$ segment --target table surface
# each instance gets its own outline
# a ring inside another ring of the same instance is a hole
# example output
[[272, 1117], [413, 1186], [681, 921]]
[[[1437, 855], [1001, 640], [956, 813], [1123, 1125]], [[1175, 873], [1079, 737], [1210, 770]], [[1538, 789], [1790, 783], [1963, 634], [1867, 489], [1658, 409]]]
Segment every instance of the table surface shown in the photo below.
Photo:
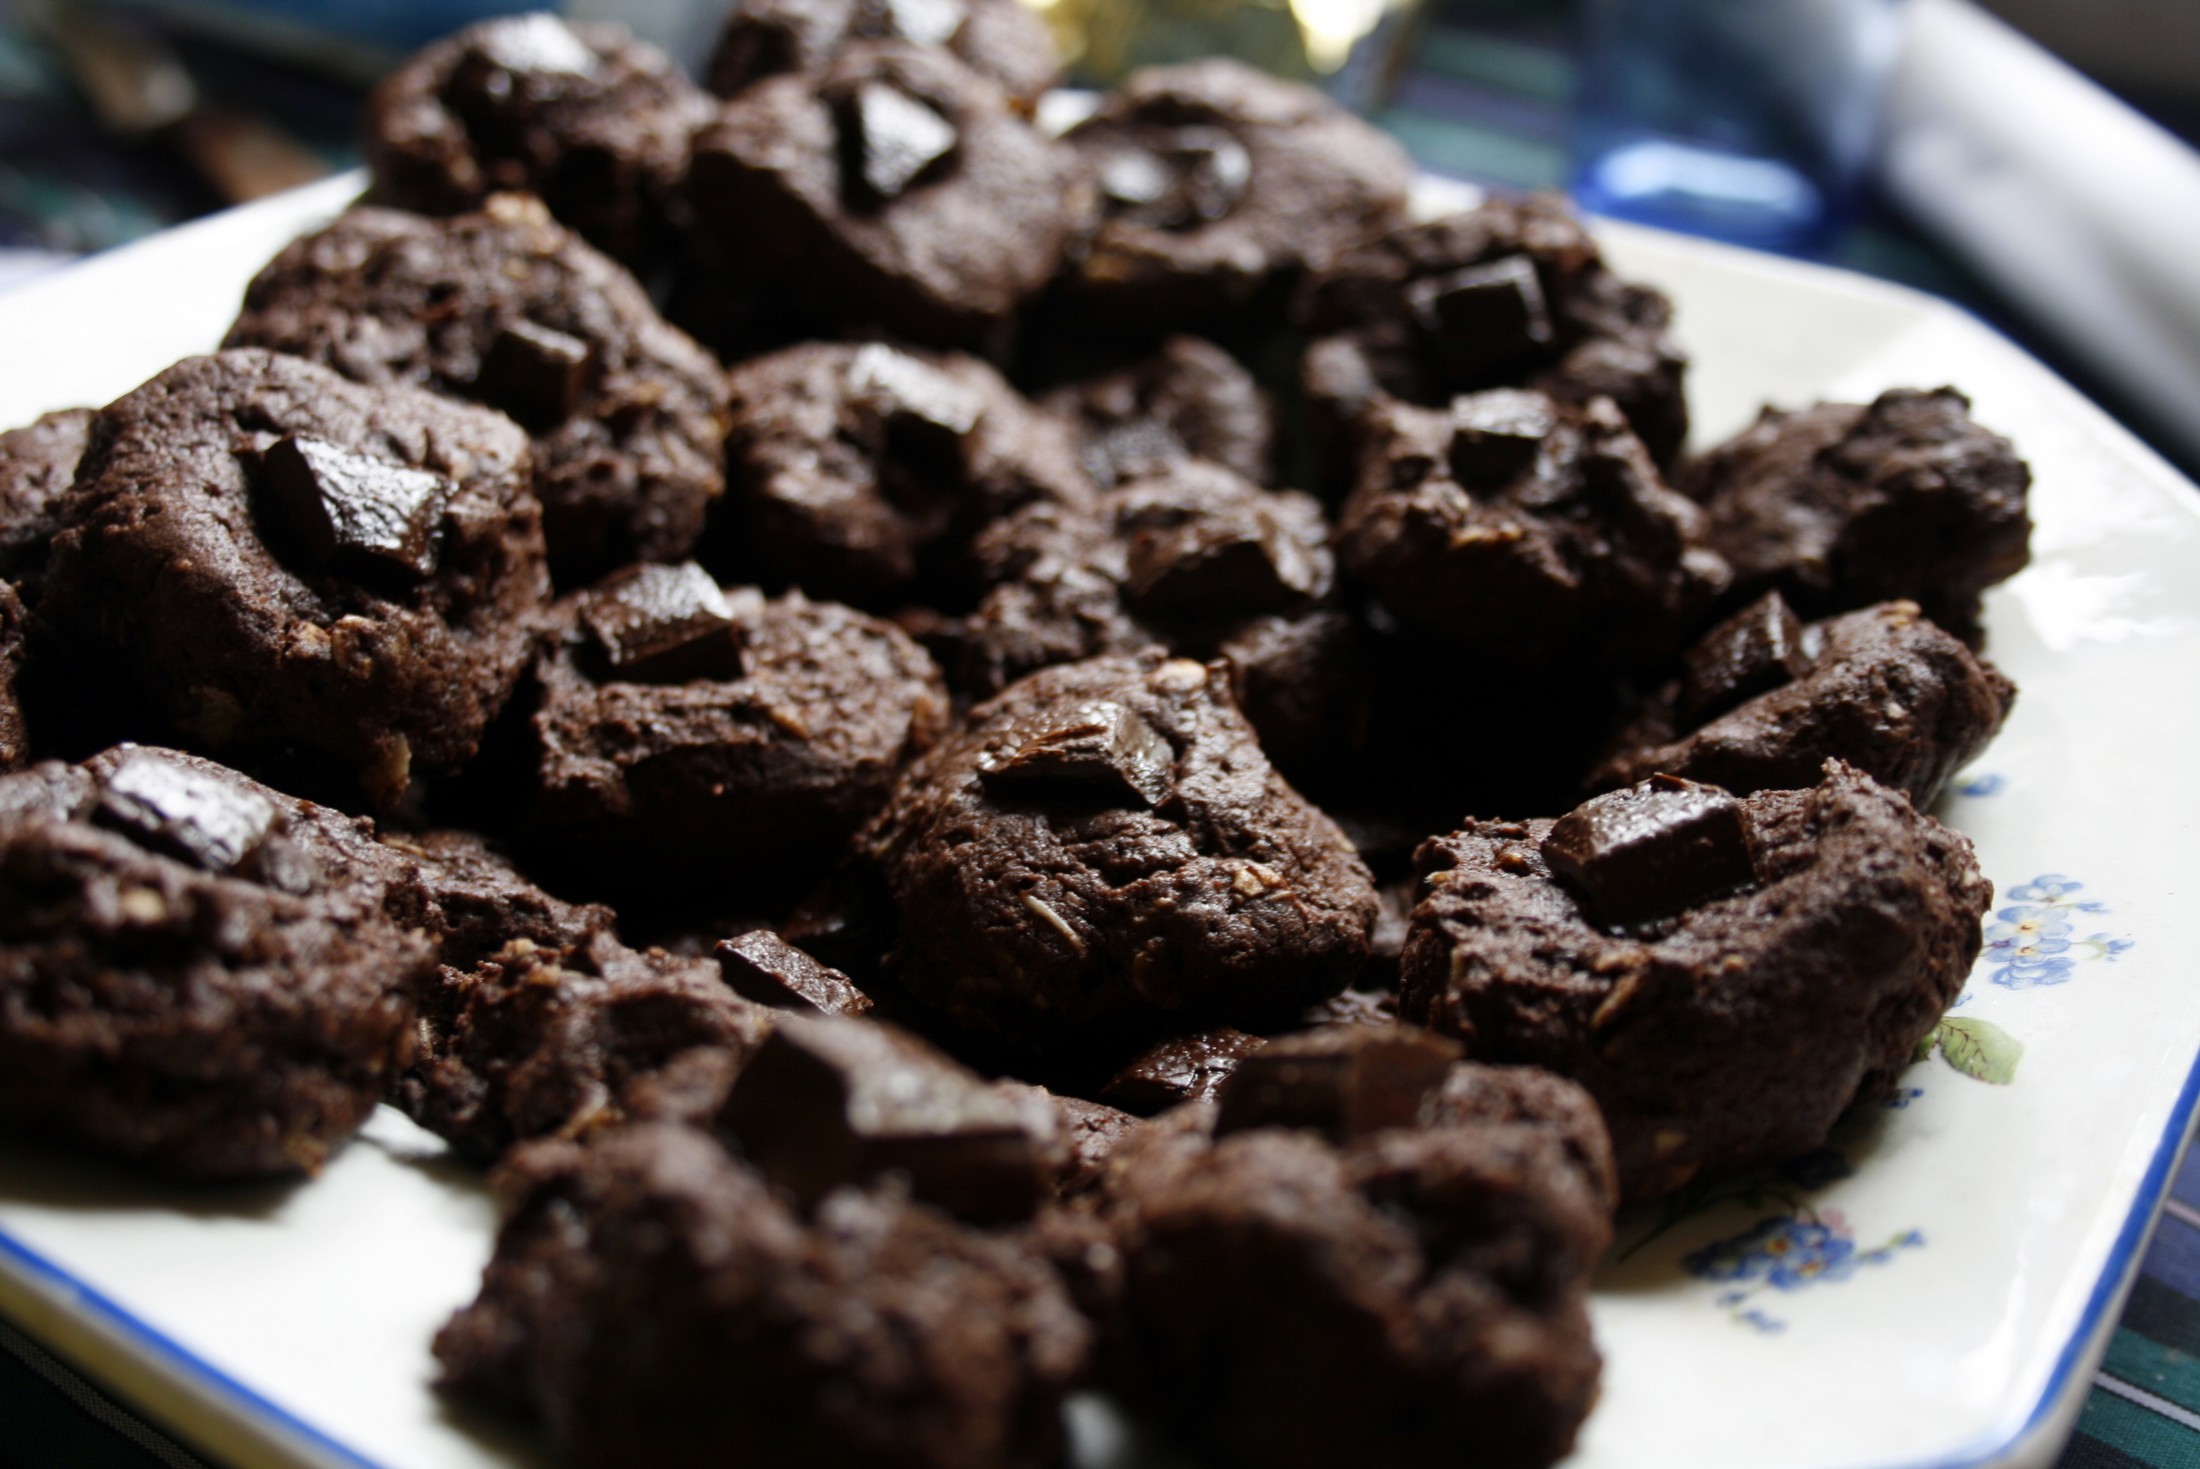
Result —
[[[1545, 0], [1455, 0], [1435, 7], [1393, 101], [1379, 118], [1431, 169], [1501, 186], [1552, 187], [1564, 184], [1571, 63], [1560, 6]], [[2172, 1468], [2200, 1464], [2200, 1156], [2182, 1166], [2126, 1308], [2060, 1469]], [[101, 1469], [197, 1469], [203, 1462], [0, 1319], [0, 1469], [45, 1469], [56, 1464]], [[1973, 310], [2098, 397], [2096, 386], [2021, 327], [1974, 277], [1882, 209], [1870, 208], [1825, 254], [1830, 262], [1932, 291]]]

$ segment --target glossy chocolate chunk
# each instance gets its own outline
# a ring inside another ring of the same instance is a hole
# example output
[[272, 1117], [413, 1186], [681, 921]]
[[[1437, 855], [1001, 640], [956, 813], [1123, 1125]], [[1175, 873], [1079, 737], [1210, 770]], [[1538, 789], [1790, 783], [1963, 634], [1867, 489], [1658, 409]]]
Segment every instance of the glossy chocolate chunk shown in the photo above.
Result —
[[955, 150], [960, 138], [953, 124], [926, 104], [884, 82], [863, 82], [842, 105], [840, 123], [844, 179], [859, 186], [846, 189], [851, 196], [883, 202], [896, 199]]
[[872, 1010], [872, 1002], [845, 973], [826, 965], [772, 932], [759, 930], [720, 942], [714, 951], [727, 985], [744, 998], [776, 1008], [838, 1016], [859, 1017]]
[[851, 399], [886, 428], [886, 456], [920, 472], [947, 475], [957, 470], [962, 442], [974, 430], [985, 408], [980, 395], [926, 362], [893, 348], [873, 343], [860, 348], [847, 366]]
[[1222, 1089], [1216, 1135], [1262, 1127], [1309, 1128], [1342, 1143], [1383, 1129], [1415, 1126], [1424, 1101], [1464, 1052], [1456, 1041], [1413, 1027], [1394, 1025], [1340, 1025], [1273, 1040], [1241, 1065]]
[[490, 65], [518, 74], [591, 76], [599, 69], [599, 58], [566, 23], [554, 14], [538, 12], [491, 23], [477, 30], [473, 50]]
[[1453, 381], [1463, 383], [1481, 381], [1534, 349], [1549, 347], [1555, 339], [1552, 319], [1532, 260], [1521, 254], [1416, 281], [1406, 292], [1416, 319], [1434, 343]]
[[293, 436], [280, 439], [260, 455], [261, 483], [267, 499], [296, 547], [314, 567], [340, 559], [384, 564], [421, 578], [433, 574], [440, 561], [442, 512], [456, 488], [441, 475], [366, 456], [319, 439]]
[[1185, 1102], [1212, 1099], [1242, 1063], [1268, 1043], [1263, 1038], [1225, 1026], [1160, 1042], [1121, 1069], [1101, 1089], [1100, 1100], [1127, 1113], [1150, 1117]]
[[522, 319], [503, 325], [485, 355], [474, 386], [484, 400], [522, 422], [538, 429], [562, 423], [577, 411], [595, 368], [595, 354], [589, 343], [577, 337]]
[[1284, 610], [1320, 593], [1325, 577], [1304, 546], [1263, 515], [1194, 516], [1175, 526], [1145, 529], [1133, 534], [1129, 546], [1126, 591], [1134, 604], [1151, 613], [1179, 611], [1207, 615], [1251, 615]]
[[652, 564], [639, 566], [599, 586], [584, 599], [579, 618], [591, 634], [610, 677], [619, 681], [669, 683], [700, 679], [730, 681], [743, 676], [743, 658], [731, 604], [710, 575], [692, 561], [673, 566]]
[[952, 39], [968, 17], [968, 10], [961, 0], [859, 0], [849, 29], [851, 34], [904, 39], [924, 46], [943, 46]]
[[1808, 673], [1814, 660], [1805, 644], [1805, 628], [1778, 592], [1774, 590], [1713, 629], [1686, 654], [1677, 712], [1697, 726]]
[[1251, 159], [1243, 144], [1223, 128], [1192, 125], [1141, 132], [1136, 144], [1113, 150], [1101, 164], [1100, 179], [1111, 213], [1129, 222], [1165, 230], [1187, 230], [1225, 218], [1237, 206], [1251, 179]]
[[1453, 434], [1448, 455], [1454, 479], [1469, 489], [1501, 486], [1515, 481], [1533, 466], [1556, 421], [1551, 400], [1542, 393], [1513, 389], [1495, 389], [1456, 398], [1452, 405]]
[[978, 757], [978, 772], [987, 785], [1024, 799], [1038, 793], [1026, 787], [1066, 786], [1113, 803], [1159, 804], [1171, 789], [1175, 755], [1168, 741], [1133, 709], [1113, 700], [1098, 700], [1077, 707], [1063, 718], [1042, 728], [1011, 727], [1005, 744]]
[[211, 873], [232, 872], [266, 840], [279, 817], [275, 805], [253, 790], [188, 767], [154, 751], [132, 751], [111, 772], [100, 791], [98, 814], [103, 823], [125, 832], [140, 844], [176, 855]]
[[1580, 892], [1593, 919], [1605, 924], [1626, 925], [1667, 917], [1754, 884], [1748, 816], [1734, 797], [1722, 789], [1659, 774], [1641, 783], [1591, 799], [1556, 821], [1539, 846], [1551, 869]]
[[859, 1184], [890, 1172], [905, 1174], [915, 1197], [973, 1221], [997, 1222], [1028, 1217], [1044, 1189], [1044, 1152], [1017, 1102], [922, 1041], [894, 1027], [868, 1020], [790, 1014], [783, 1016], [737, 1080], [718, 1121], [747, 1157], [807, 1208], [842, 1184]]

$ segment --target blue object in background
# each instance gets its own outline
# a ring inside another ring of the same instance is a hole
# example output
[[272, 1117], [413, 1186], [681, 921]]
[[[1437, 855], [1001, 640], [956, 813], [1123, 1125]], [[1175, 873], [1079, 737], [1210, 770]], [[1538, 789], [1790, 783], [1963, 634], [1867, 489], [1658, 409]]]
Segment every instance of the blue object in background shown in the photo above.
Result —
[[1902, 40], [1903, 0], [1588, 0], [1582, 8], [1583, 44], [1573, 131], [1573, 193], [1588, 210], [1767, 249], [1810, 254], [1829, 242], [1853, 212], [1874, 144], [1881, 92]]

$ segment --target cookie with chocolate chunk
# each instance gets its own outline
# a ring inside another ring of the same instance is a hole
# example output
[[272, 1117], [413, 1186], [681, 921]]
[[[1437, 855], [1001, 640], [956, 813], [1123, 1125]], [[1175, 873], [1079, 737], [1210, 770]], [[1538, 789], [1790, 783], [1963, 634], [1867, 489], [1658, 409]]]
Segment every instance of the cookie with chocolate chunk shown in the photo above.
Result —
[[1017, 0], [746, 0], [729, 15], [704, 73], [711, 92], [730, 99], [764, 78], [785, 73], [822, 71], [852, 41], [893, 39], [947, 50], [972, 70], [998, 85], [1018, 109], [1028, 113], [1060, 77], [1060, 61], [1045, 22]]
[[1847, 1107], [1886, 1092], [1959, 990], [1981, 946], [1980, 921], [1991, 896], [1969, 843], [1857, 769], [1830, 760], [1816, 786], [1741, 796], [1665, 776], [1595, 798], [1557, 821], [1477, 822], [1426, 844], [1419, 857], [1430, 877], [1404, 952], [1401, 1015], [1462, 1039], [1475, 1059], [1540, 1066], [1579, 1081], [1597, 1099], [1612, 1133], [1624, 1193], [1634, 1199], [1672, 1191], [1695, 1179], [1794, 1157], [1820, 1145]]
[[1801, 615], [1810, 619], [1898, 598], [1917, 602], [1932, 621], [1976, 646], [1982, 639], [1978, 600], [1985, 589], [2015, 574], [2028, 562], [2030, 472], [2007, 440], [1975, 423], [1960, 392], [1891, 389], [1868, 405], [1822, 404], [1788, 413], [1767, 408], [1754, 425], [1694, 463], [1682, 485], [1705, 509], [1708, 541], [1733, 567], [1735, 595], [1748, 598], [1776, 588]]
[[661, 318], [634, 277], [560, 226], [531, 197], [492, 197], [482, 211], [439, 220], [364, 206], [290, 245], [255, 277], [224, 345], [261, 347], [310, 358], [368, 385], [408, 384], [479, 402], [512, 416], [533, 435], [535, 481], [552, 569], [561, 584], [578, 585], [634, 560], [676, 560], [689, 552], [702, 532], [706, 510], [722, 491], [726, 393], [723, 371], [708, 353]]
[[821, 326], [875, 327], [919, 341], [952, 345], [981, 339], [1051, 278], [1096, 206], [1094, 189], [1074, 154], [1013, 111], [1001, 89], [942, 50], [886, 40], [851, 42], [820, 72], [772, 76], [747, 88], [696, 136], [686, 190], [707, 267], [730, 276], [750, 292], [805, 312]]
[[1306, 359], [1307, 396], [1332, 436], [1350, 438], [1359, 415], [1383, 396], [1431, 408], [1462, 394], [1498, 387], [1525, 387], [1578, 406], [1600, 397], [1615, 401], [1658, 465], [1670, 466], [1679, 456], [1689, 423], [1682, 389], [1686, 358], [1668, 335], [1672, 304], [1660, 292], [1618, 278], [1567, 204], [1552, 195], [1507, 199], [1361, 241], [1334, 261], [1301, 302], [1301, 313], [1315, 339]]
[[534, 666], [525, 742], [529, 789], [521, 812], [525, 844], [540, 864], [587, 890], [643, 895], [696, 887], [721, 898], [725, 884], [760, 881], [795, 889], [822, 876], [858, 827], [884, 802], [906, 762], [931, 745], [947, 724], [947, 701], [931, 658], [895, 627], [834, 604], [811, 602], [797, 593], [769, 601], [754, 588], [723, 590], [695, 564], [637, 567], [559, 604], [556, 641]]
[[617, 920], [611, 909], [599, 904], [566, 902], [534, 884], [484, 838], [468, 831], [440, 830], [383, 833], [379, 851], [395, 856], [408, 870], [402, 900], [393, 910], [400, 921], [435, 940], [442, 966], [465, 971], [515, 941], [555, 954], [575, 953], [597, 935], [611, 932]]
[[1441, 409], [1385, 401], [1368, 411], [1360, 483], [1343, 510], [1336, 537], [1340, 561], [1378, 603], [1410, 628], [1444, 639], [1490, 664], [1525, 671], [1571, 668], [1618, 670], [1650, 668], [1683, 646], [1729, 581], [1725, 563], [1701, 545], [1704, 517], [1692, 503], [1668, 488], [1620, 411], [1606, 398], [1580, 409], [1540, 392], [1499, 389], [1460, 397]]
[[1770, 592], [1708, 633], [1688, 652], [1682, 676], [1660, 689], [1615, 741], [1613, 750], [1588, 779], [1592, 789], [1630, 784], [1660, 771], [1740, 792], [1810, 786], [1828, 758], [1840, 758], [1927, 809], [1952, 775], [1980, 753], [1999, 729], [2017, 692], [2005, 675], [1925, 618], [1914, 602], [1890, 602], [1813, 624], [1801, 623], [1777, 592]]
[[908, 1469], [1038, 1469], [1064, 1454], [1063, 1397], [1084, 1370], [1091, 1336], [1044, 1259], [1016, 1236], [971, 1230], [885, 1186], [833, 1191], [807, 1219], [706, 1134], [663, 1125], [626, 1129], [584, 1147], [554, 1144], [523, 1152], [501, 1177], [509, 1208], [479, 1296], [435, 1340], [445, 1391], [544, 1425], [560, 1458], [583, 1467], [643, 1462], [679, 1469], [736, 1463], [890, 1465]]
[[44, 616], [87, 656], [135, 687], [186, 742], [251, 767], [306, 755], [348, 769], [376, 802], [397, 801], [413, 774], [453, 770], [469, 759], [521, 673], [548, 587], [527, 436], [503, 416], [408, 387], [361, 387], [314, 363], [248, 348], [183, 361], [100, 412], [49, 566]]
[[1468, 1443], [1478, 1463], [1530, 1469], [1562, 1458], [1595, 1398], [1600, 1367], [1586, 1313], [1586, 1278], [1611, 1237], [1611, 1155], [1588, 1099], [1568, 1083], [1524, 1072], [1451, 1064], [1451, 1050], [1426, 1034], [1357, 1025], [1272, 1043], [1225, 1085], [1218, 1119], [1204, 1127], [1196, 1109], [1140, 1130], [1114, 1152], [1103, 1180], [1106, 1216], [1122, 1259], [1111, 1384], [1224, 1463], [1314, 1467], [1358, 1460], [1412, 1466], [1452, 1465]]
[[385, 915], [385, 887], [349, 857], [372, 843], [371, 829], [286, 797], [212, 762], [149, 747], [122, 747], [76, 768], [49, 764], [0, 778], [0, 1127], [103, 1151], [178, 1177], [232, 1178], [314, 1173], [372, 1110], [413, 1051], [411, 989], [433, 968], [432, 947]]
[[670, 209], [687, 166], [690, 135], [710, 117], [711, 101], [668, 57], [612, 24], [573, 25], [547, 12], [485, 20], [423, 49], [378, 85], [368, 103], [363, 135], [375, 202], [427, 214], [454, 214], [477, 208], [496, 192], [525, 191], [541, 197], [555, 216], [599, 248], [629, 263], [643, 262], [666, 247], [671, 230]]
[[1234, 60], [1213, 59], [1139, 70], [1102, 98], [1095, 113], [1065, 136], [1099, 180], [1105, 216], [1088, 246], [1073, 259], [1063, 283], [1064, 300], [1085, 320], [1111, 331], [1244, 326], [1263, 305], [1277, 305], [1305, 271], [1321, 269], [1356, 239], [1404, 223], [1411, 168], [1397, 143], [1308, 86], [1276, 79]]
[[976, 594], [969, 543], [990, 522], [1030, 503], [1087, 503], [1093, 492], [1065, 426], [1030, 406], [992, 369], [971, 356], [903, 351], [883, 344], [813, 343], [751, 361], [733, 371], [726, 534], [712, 538], [713, 565], [884, 612], [915, 596], [937, 605], [967, 605]]
[[43, 564], [49, 542], [60, 526], [60, 501], [73, 483], [75, 472], [88, 440], [94, 410], [79, 408], [50, 413], [21, 428], [0, 433], [0, 579], [20, 582], [34, 577]]
[[1276, 431], [1270, 402], [1249, 371], [1226, 351], [1198, 337], [1170, 336], [1155, 353], [1120, 369], [1065, 386], [1043, 397], [1041, 407], [1068, 420], [1080, 441], [1083, 463], [1101, 488], [1163, 473], [1194, 457], [1218, 463], [1257, 484], [1275, 484]]
[[1368, 874], [1339, 830], [1276, 775], [1228, 693], [1225, 670], [1152, 652], [1066, 664], [1033, 674], [972, 711], [967, 724], [915, 764], [857, 843], [862, 859], [880, 878], [899, 916], [885, 972], [910, 1001], [974, 1043], [1023, 1050], [1057, 1044], [1099, 1048], [1116, 1038], [1203, 1018], [1247, 1026], [1289, 1016], [1344, 987], [1364, 959], [1375, 905]]

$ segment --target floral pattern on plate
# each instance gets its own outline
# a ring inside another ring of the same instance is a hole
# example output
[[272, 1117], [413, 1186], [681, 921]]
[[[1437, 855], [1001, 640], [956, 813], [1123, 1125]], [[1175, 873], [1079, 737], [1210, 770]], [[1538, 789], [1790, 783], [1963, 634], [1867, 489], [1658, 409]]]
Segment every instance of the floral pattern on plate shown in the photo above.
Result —
[[1684, 1257], [1683, 1268], [1698, 1279], [1729, 1285], [1716, 1298], [1734, 1320], [1765, 1333], [1783, 1332], [1787, 1324], [1760, 1305], [1767, 1291], [1789, 1293], [1851, 1279], [1861, 1267], [1889, 1264], [1903, 1251], [1923, 1247], [1923, 1233], [1911, 1228], [1870, 1249], [1860, 1249], [1841, 1211], [1805, 1209], [1802, 1213], [1767, 1217], [1743, 1233], [1715, 1242]]
[[2073, 914], [2102, 914], [2111, 910], [2103, 902], [2075, 897], [2086, 885], [2063, 875], [2050, 872], [2009, 890], [2004, 896], [2017, 901], [1998, 910], [1986, 928], [1982, 963], [1992, 966], [1989, 982], [2008, 989], [2021, 990], [2066, 983], [2079, 962], [2103, 960], [2112, 962], [2135, 945], [2132, 940], [2101, 931], [2079, 936], [2074, 932]]

